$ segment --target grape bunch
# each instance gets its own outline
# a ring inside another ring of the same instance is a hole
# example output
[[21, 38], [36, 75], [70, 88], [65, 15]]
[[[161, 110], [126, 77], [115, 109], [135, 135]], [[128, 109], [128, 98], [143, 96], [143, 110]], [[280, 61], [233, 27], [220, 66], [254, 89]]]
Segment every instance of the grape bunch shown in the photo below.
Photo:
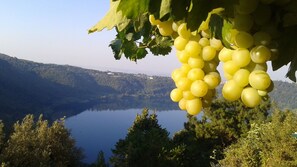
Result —
[[152, 24], [157, 26], [161, 35], [167, 36], [171, 35], [175, 37], [174, 42], [174, 46], [177, 51], [177, 58], [182, 64], [180, 68], [176, 69], [172, 72], [172, 78], [175, 83], [176, 88], [171, 91], [170, 96], [173, 101], [178, 103], [181, 110], [186, 110], [189, 114], [194, 115], [198, 114], [202, 108], [208, 106], [211, 102], [216, 93], [215, 88], [220, 84], [221, 80], [220, 74], [216, 69], [219, 63], [218, 56], [219, 51], [223, 48], [221, 41], [214, 38], [210, 39], [210, 36], [208, 32], [204, 31], [200, 34], [194, 34], [187, 29], [186, 23], [162, 22], [155, 20], [151, 15], [150, 20]]
[[211, 37], [209, 28], [204, 21], [200, 27], [200, 31], [191, 32], [187, 27], [185, 22], [161, 21], [155, 19], [153, 15], [150, 15], [149, 19], [152, 25], [156, 25], [161, 35], [173, 37], [178, 59], [182, 64], [180, 68], [176, 69], [172, 72], [172, 78], [175, 83], [176, 88], [171, 91], [170, 96], [173, 101], [178, 103], [181, 110], [186, 110], [189, 114], [194, 115], [198, 114], [203, 108], [209, 106], [216, 93], [216, 87], [220, 84], [221, 80], [220, 74], [217, 70], [217, 66], [221, 61], [223, 64], [223, 71], [226, 81], [223, 86], [222, 93], [223, 97], [229, 101], [241, 100], [247, 107], [255, 107], [261, 103], [262, 99], [268, 96], [267, 94], [273, 89], [273, 84], [267, 72], [267, 62], [277, 58], [278, 52], [277, 46], [273, 39], [278, 37], [277, 25], [273, 17], [272, 8], [276, 5], [282, 5], [283, 1], [277, 0], [240, 0], [235, 6], [234, 18], [229, 18], [232, 22], [233, 27], [227, 33], [224, 37], [225, 42], [223, 47], [221, 40]]

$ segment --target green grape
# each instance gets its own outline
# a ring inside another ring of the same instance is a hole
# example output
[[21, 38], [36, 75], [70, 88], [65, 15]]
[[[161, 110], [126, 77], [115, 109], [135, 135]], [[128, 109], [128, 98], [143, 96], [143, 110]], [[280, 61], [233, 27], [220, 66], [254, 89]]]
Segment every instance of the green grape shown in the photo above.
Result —
[[218, 51], [220, 51], [223, 47], [221, 40], [213, 38], [212, 38], [208, 41], [210, 42], [210, 46]]
[[268, 32], [261, 31], [256, 32], [253, 36], [254, 40], [254, 44], [257, 45], [265, 45], [265, 46], [269, 45], [271, 41], [271, 37], [270, 34], [266, 33]]
[[265, 90], [257, 90], [259, 95], [263, 97], [268, 95], [268, 92]]
[[205, 65], [205, 64], [204, 60], [200, 58], [196, 58], [190, 57], [188, 60], [188, 64], [189, 64], [191, 68], [198, 68], [202, 69]]
[[186, 110], [186, 106], [187, 100], [182, 98], [178, 103], [180, 109], [182, 110]]
[[232, 60], [232, 55], [234, 51], [230, 49], [224, 47], [220, 52], [219, 51], [218, 57], [220, 61], [225, 62]]
[[178, 81], [177, 79], [176, 86], [176, 87], [182, 90], [183, 91], [189, 90], [191, 86], [191, 82], [192, 84], [191, 80], [187, 79], [189, 78], [184, 77], [182, 79], [181, 77]]
[[182, 93], [183, 98], [187, 100], [191, 100], [195, 98], [195, 96], [190, 92], [192, 91], [183, 91], [183, 95]]
[[188, 73], [192, 68], [187, 64], [182, 64], [181, 68], [180, 68], [185, 74], [189, 74]]
[[272, 15], [272, 11], [270, 5], [258, 5], [257, 9], [255, 10], [253, 14], [254, 18], [254, 22], [258, 25], [266, 25], [270, 20]]
[[187, 63], [190, 57], [190, 54], [186, 51], [185, 50], [177, 52], [177, 56], [179, 61], [182, 63]]
[[229, 61], [223, 64], [223, 68], [224, 72], [232, 75], [237, 71], [241, 68], [240, 67], [236, 62], [232, 61]]
[[257, 70], [252, 72], [251, 71], [249, 78], [249, 84], [254, 88], [260, 90], [266, 90], [269, 86], [271, 84], [271, 80], [268, 74], [264, 71]]
[[206, 76], [205, 74], [203, 81], [207, 84], [209, 89], [215, 89], [220, 83], [220, 78], [215, 75], [211, 74], [207, 74]]
[[180, 26], [178, 27], [178, 31], [177, 31], [180, 37], [181, 36], [182, 38], [189, 39], [191, 35], [191, 33], [188, 29], [186, 23], [184, 23], [180, 24]]
[[204, 63], [204, 65], [203, 69], [205, 72], [206, 73], [214, 72], [218, 70], [217, 69], [218, 63], [216, 61], [212, 60], [213, 61], [208, 61]]
[[203, 70], [199, 68], [195, 68], [191, 69], [188, 73], [187, 77], [189, 77], [187, 78], [193, 81], [200, 80], [202, 80], [204, 78], [205, 74]]
[[249, 78], [250, 72], [246, 69], [240, 69], [234, 74], [233, 79], [240, 87], [244, 87], [248, 85], [249, 83]]
[[183, 97], [183, 91], [177, 88], [176, 88], [172, 90], [170, 94], [170, 97], [172, 101], [176, 102], [180, 101]]
[[271, 55], [271, 51], [266, 47], [264, 45], [260, 45], [255, 47], [251, 50], [251, 53], [250, 51], [252, 61], [256, 63], [264, 63], [268, 61], [269, 60], [270, 60]]
[[238, 30], [241, 31], [245, 31], [247, 32], [252, 28], [253, 24], [253, 19], [251, 15], [249, 14], [236, 14], [234, 20], [234, 26], [233, 28]]
[[197, 97], [202, 97], [206, 95], [208, 90], [208, 86], [204, 81], [200, 80], [197, 80], [193, 82], [190, 89], [192, 94], [196, 96]]
[[203, 60], [208, 61], [209, 61], [215, 58], [216, 54], [216, 49], [210, 46], [205, 46], [204, 48], [203, 46], [202, 52], [202, 56]]
[[176, 49], [180, 51], [184, 50], [184, 49], [188, 42], [188, 40], [180, 36], [178, 36], [174, 41], [174, 45]]
[[191, 37], [190, 36], [190, 41], [195, 41], [199, 43], [199, 42], [201, 38], [202, 37], [198, 34], [193, 35], [193, 33]]
[[249, 33], [242, 31], [241, 31], [237, 33], [234, 39], [235, 45], [240, 48], [250, 48], [253, 44], [254, 43], [253, 38]]
[[238, 65], [239, 67], [243, 67], [247, 66], [250, 62], [251, 61], [250, 54], [249, 50], [241, 48], [240, 49], [236, 49], [233, 53], [232, 57], [232, 61]]
[[255, 63], [251, 61], [247, 67], [246, 65], [246, 69], [250, 71], [251, 72], [257, 70], [265, 71], [266, 73], [267, 69], [267, 64], [265, 63], [259, 63], [261, 64]]
[[196, 115], [201, 111], [202, 107], [202, 102], [200, 98], [196, 98], [192, 100], [188, 100], [186, 104], [186, 109], [188, 114], [192, 115]]
[[243, 88], [238, 85], [234, 80], [230, 80], [228, 81], [227, 81], [224, 85], [222, 89], [222, 93], [224, 98], [229, 101], [233, 101], [237, 100], [241, 97], [241, 93], [243, 89]]
[[243, 89], [241, 96], [241, 99], [244, 104], [249, 107], [255, 107], [260, 104], [261, 100], [261, 98], [258, 93], [256, 89], [251, 87], [246, 87], [248, 88]]
[[171, 77], [172, 75], [172, 79], [176, 82], [182, 78], [184, 78], [188, 75], [185, 73], [180, 69], [177, 69], [173, 71]]
[[239, 1], [238, 5], [235, 6], [236, 12], [240, 14], [249, 14], [256, 10], [256, 9], [258, 5], [258, 0], [239, 0]]
[[199, 44], [203, 47], [207, 47], [206, 46], [210, 45], [210, 40], [209, 42], [208, 38], [202, 38], [199, 40]]
[[189, 53], [191, 57], [198, 57], [201, 52], [201, 48], [200, 44], [196, 41], [194, 41], [190, 40], [185, 47], [185, 50]]

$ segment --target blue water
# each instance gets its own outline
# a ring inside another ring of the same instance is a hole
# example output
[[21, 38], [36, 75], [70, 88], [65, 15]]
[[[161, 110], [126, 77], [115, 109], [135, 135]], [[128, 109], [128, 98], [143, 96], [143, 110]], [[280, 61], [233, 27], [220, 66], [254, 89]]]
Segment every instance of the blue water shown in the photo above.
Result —
[[[72, 137], [76, 140], [76, 145], [82, 148], [84, 152], [85, 157], [84, 162], [90, 163], [95, 161], [100, 150], [104, 151], [105, 158], [109, 158], [112, 154], [111, 150], [119, 139], [124, 139], [127, 133], [128, 128], [131, 127], [136, 116], [136, 114], [140, 114], [142, 111], [142, 109], [129, 109], [125, 110], [111, 110], [93, 111], [87, 110], [75, 116], [67, 118], [65, 123], [66, 127], [70, 129]], [[167, 129], [171, 136], [176, 132], [183, 129], [183, 124], [187, 121], [186, 112], [178, 110], [170, 110], [168, 111], [160, 111], [156, 112], [159, 123], [162, 127]]]

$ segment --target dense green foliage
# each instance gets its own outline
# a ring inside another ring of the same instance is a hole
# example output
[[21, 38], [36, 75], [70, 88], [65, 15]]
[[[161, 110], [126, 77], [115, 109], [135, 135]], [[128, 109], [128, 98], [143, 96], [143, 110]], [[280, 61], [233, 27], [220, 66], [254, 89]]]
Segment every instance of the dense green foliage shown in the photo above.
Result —
[[253, 166], [257, 167], [264, 166], [283, 166], [290, 167], [297, 166], [297, 140], [290, 135], [297, 131], [297, 114], [289, 111], [284, 112], [276, 110], [272, 115], [272, 121], [267, 123], [261, 124], [252, 124], [252, 128], [247, 132], [247, 136], [242, 138], [236, 143], [231, 145], [225, 152], [225, 159], [219, 162], [223, 166], [246, 167]]
[[156, 114], [149, 115], [148, 110], [145, 108], [141, 115], [137, 115], [133, 125], [128, 131], [127, 135], [124, 139], [117, 142], [113, 151], [113, 155], [110, 160], [113, 166], [118, 167], [136, 167], [141, 166], [145, 167], [156, 166], [169, 166], [164, 158], [166, 156], [162, 154], [164, 149], [168, 147], [170, 143], [169, 137], [169, 133], [159, 125]]
[[218, 164], [218, 160], [224, 159], [224, 149], [230, 145], [237, 142], [241, 138], [247, 136], [247, 132], [251, 129], [251, 124], [261, 124], [268, 121], [268, 111], [270, 108], [270, 104], [268, 101], [257, 108], [251, 109], [247, 108], [240, 102], [227, 102], [223, 100], [216, 100], [205, 112], [201, 120], [197, 120], [195, 116], [190, 116], [183, 129], [175, 134], [172, 139], [168, 139], [168, 133], [158, 125], [155, 113], [149, 116], [147, 110], [137, 117], [124, 140], [119, 140], [116, 145], [111, 161], [116, 166], [141, 166], [145, 165], [150, 166], [176, 166], [180, 167], [201, 166], [209, 166], [212, 164]]
[[41, 115], [35, 123], [33, 115], [28, 115], [20, 122], [15, 123], [13, 131], [6, 142], [2, 151], [0, 155], [0, 162], [4, 163], [8, 167], [26, 167], [39, 166], [48, 167], [52, 166], [63, 167], [69, 166], [70, 167], [78, 166], [82, 157], [81, 151], [75, 147], [75, 142], [70, 136], [69, 132], [64, 126], [64, 120], [62, 119], [54, 122], [50, 125], [47, 120], [43, 120]]

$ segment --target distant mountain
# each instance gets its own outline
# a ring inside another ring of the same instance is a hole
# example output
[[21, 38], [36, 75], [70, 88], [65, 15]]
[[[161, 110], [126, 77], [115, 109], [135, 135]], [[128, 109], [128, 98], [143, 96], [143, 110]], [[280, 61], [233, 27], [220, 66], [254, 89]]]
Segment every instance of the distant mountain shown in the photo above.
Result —
[[[118, 107], [126, 107], [120, 105], [130, 105], [130, 107], [145, 107], [147, 101], [157, 101], [164, 106], [167, 104], [171, 107], [175, 105], [168, 98], [170, 90], [174, 87], [173, 82], [167, 77], [151, 76], [140, 74], [131, 74], [116, 72], [91, 70], [65, 65], [45, 64], [14, 58], [0, 53], [0, 119], [10, 116], [15, 118], [19, 118], [28, 113], [42, 113], [50, 115], [55, 114], [63, 116], [64, 113], [60, 114], [58, 112], [67, 111], [71, 111], [75, 109], [80, 111], [96, 104], [98, 105], [107, 103], [110, 105], [119, 105]], [[137, 100], [134, 106], [131, 100]]]

